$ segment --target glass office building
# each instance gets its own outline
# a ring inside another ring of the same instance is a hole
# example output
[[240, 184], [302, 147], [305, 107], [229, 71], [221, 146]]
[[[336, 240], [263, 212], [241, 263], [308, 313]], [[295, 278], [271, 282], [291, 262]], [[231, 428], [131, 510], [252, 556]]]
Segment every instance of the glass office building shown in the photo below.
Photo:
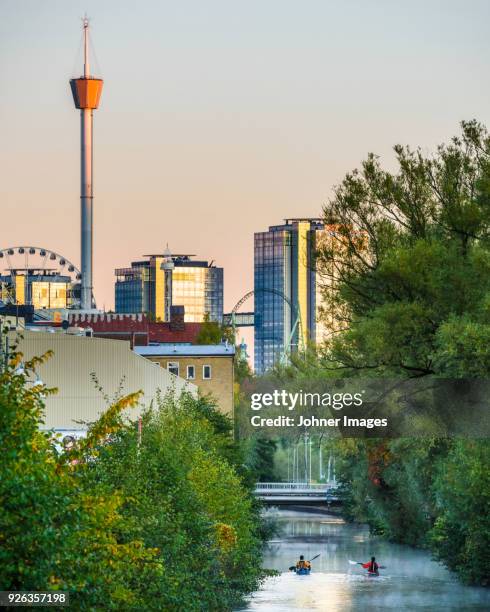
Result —
[[[169, 272], [172, 276], [171, 289], [171, 304], [185, 307], [185, 322], [202, 322], [207, 314], [210, 320], [221, 323], [223, 315], [223, 268], [216, 267], [212, 262], [192, 260], [193, 255], [172, 255], [173, 269]], [[165, 258], [165, 254], [149, 255], [147, 260], [132, 262], [130, 268], [115, 269], [116, 280], [115, 287], [115, 308], [117, 313], [132, 313], [147, 312], [153, 314], [157, 320], [165, 321], [165, 291], [169, 284], [165, 282], [165, 271], [161, 268]]]
[[79, 284], [74, 284], [71, 277], [60, 274], [54, 271], [26, 269], [24, 270], [15, 270], [9, 274], [0, 275], [0, 300], [6, 303], [15, 303], [21, 305], [32, 305], [36, 310], [53, 309], [62, 309], [71, 308], [79, 303]]
[[268, 231], [254, 234], [254, 301], [255, 323], [254, 334], [255, 372], [260, 375], [270, 369], [287, 354], [297, 350], [308, 342], [321, 342], [323, 330], [318, 320], [321, 297], [320, 285], [315, 265], [316, 244], [325, 229], [321, 219], [286, 219], [284, 224], [270, 227]]

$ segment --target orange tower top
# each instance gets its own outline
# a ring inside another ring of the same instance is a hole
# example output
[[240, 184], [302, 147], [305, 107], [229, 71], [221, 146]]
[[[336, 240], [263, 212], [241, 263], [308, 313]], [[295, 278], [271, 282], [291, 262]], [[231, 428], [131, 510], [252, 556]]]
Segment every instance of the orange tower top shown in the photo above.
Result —
[[81, 109], [97, 109], [98, 107], [103, 86], [103, 80], [90, 76], [90, 71], [88, 45], [88, 34], [89, 22], [86, 16], [83, 21], [84, 35], [84, 73], [82, 77], [70, 80], [70, 84], [76, 108]]

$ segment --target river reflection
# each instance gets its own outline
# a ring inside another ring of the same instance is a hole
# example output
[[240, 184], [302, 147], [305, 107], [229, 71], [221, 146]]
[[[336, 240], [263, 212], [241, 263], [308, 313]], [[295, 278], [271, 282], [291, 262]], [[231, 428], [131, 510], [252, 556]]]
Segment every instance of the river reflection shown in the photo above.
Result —
[[[261, 612], [287, 612], [301, 610], [348, 611], [365, 610], [490, 610], [490, 594], [486, 589], [462, 586], [453, 575], [431, 559], [428, 553], [405, 546], [392, 544], [369, 535], [368, 529], [361, 525], [346, 524], [338, 517], [322, 514], [281, 510], [277, 515], [283, 532], [267, 544], [264, 554], [264, 567], [280, 571], [280, 575], [266, 580], [262, 589], [252, 596], [243, 610], [257, 610]], [[348, 560], [367, 561], [373, 554], [386, 568], [379, 577], [371, 578], [367, 577], [361, 567], [350, 565]], [[303, 554], [309, 559], [320, 553], [320, 557], [312, 562], [313, 570], [310, 576], [298, 576], [287, 569]]]

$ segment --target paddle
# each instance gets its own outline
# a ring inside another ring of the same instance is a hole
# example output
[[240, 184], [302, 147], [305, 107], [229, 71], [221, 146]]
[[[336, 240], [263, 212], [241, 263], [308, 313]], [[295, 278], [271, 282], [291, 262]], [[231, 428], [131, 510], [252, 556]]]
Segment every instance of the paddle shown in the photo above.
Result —
[[[362, 566], [364, 564], [361, 562], [357, 562], [352, 560], [348, 560], [349, 564], [353, 565], [357, 565], [358, 564]], [[378, 566], [378, 569], [386, 569], [386, 566]]]
[[[321, 556], [321, 553], [318, 554], [308, 561], [309, 562], [310, 562], [314, 560], [320, 556]], [[289, 569], [289, 571], [292, 571], [296, 569], [296, 566], [290, 566]]]

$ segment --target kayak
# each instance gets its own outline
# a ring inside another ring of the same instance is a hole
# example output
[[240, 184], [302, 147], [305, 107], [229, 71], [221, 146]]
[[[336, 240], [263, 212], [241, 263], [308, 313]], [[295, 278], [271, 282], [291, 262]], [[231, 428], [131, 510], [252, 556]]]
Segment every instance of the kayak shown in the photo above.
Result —
[[379, 577], [379, 573], [377, 572], [372, 572], [368, 571], [367, 574], [368, 577]]
[[297, 575], [309, 575], [311, 571], [311, 569], [307, 568], [300, 568], [293, 571], [295, 571]]

